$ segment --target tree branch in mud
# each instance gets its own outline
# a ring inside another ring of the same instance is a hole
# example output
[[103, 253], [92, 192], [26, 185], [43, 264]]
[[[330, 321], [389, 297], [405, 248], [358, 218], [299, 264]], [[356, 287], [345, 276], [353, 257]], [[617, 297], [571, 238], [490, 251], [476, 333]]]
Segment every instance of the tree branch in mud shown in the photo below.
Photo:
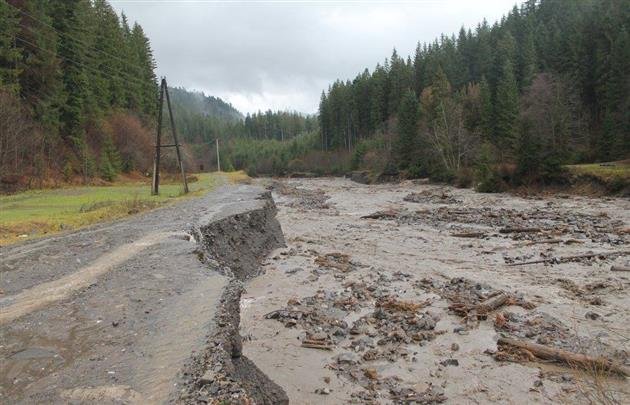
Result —
[[582, 354], [570, 352], [565, 350], [550, 347], [538, 344], [505, 337], [500, 337], [497, 342], [499, 346], [502, 345], [514, 347], [528, 352], [532, 354], [537, 358], [551, 360], [573, 366], [578, 366], [584, 369], [603, 369], [626, 377], [630, 376], [630, 370], [626, 367], [620, 364], [616, 364], [612, 360], [602, 357], [594, 357]]

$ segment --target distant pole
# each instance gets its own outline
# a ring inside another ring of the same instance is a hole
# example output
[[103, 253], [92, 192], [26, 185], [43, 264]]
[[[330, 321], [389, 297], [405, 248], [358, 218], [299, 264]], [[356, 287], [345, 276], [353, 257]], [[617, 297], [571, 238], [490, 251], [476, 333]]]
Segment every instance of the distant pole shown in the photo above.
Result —
[[220, 172], [221, 172], [220, 162], [219, 149], [219, 142], [217, 137], [216, 142], [216, 146], [217, 164], [217, 171]]

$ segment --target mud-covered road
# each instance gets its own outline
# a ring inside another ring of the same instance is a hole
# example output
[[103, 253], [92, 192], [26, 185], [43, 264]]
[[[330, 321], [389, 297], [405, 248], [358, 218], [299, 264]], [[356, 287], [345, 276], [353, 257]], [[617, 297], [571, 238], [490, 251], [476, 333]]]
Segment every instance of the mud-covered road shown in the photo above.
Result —
[[630, 205], [628, 200], [560, 196], [540, 198], [521, 198], [504, 194], [480, 194], [473, 191], [408, 182], [395, 185], [362, 185], [343, 179], [291, 179], [271, 183], [288, 247], [274, 251], [265, 261], [265, 274], [248, 282], [241, 303], [241, 334], [244, 339], [243, 353], [285, 390], [293, 404], [383, 403], [630, 403], [630, 385], [624, 380], [596, 367], [584, 370], [577, 364], [561, 364], [542, 360], [529, 351], [496, 344], [500, 336], [594, 357], [603, 356], [619, 367], [629, 367], [630, 333], [630, 273], [610, 270], [628, 268]]
[[[228, 346], [238, 338], [238, 282], [257, 272], [257, 259], [282, 244], [282, 235], [275, 219], [275, 206], [264, 189], [241, 185], [223, 187], [207, 195], [120, 221], [64, 235], [0, 249], [0, 403], [162, 403], [172, 401], [195, 403], [213, 393], [203, 392], [201, 376], [213, 367], [224, 366], [216, 381], [222, 383], [237, 372], [259, 377], [263, 389], [270, 383], [235, 350], [225, 354], [214, 345]], [[237, 309], [233, 315], [223, 314], [233, 300]], [[218, 388], [213, 395], [232, 394]], [[238, 357], [241, 365], [231, 365], [231, 359]]]

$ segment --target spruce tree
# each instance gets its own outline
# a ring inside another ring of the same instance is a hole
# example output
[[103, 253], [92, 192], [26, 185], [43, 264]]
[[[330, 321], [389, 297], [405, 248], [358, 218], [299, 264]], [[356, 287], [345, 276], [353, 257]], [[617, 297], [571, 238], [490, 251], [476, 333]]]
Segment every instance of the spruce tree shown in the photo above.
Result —
[[5, 89], [14, 93], [17, 93], [19, 89], [19, 76], [18, 61], [21, 56], [21, 52], [18, 46], [16, 37], [20, 29], [19, 27], [20, 19], [17, 11], [7, 3], [0, 1], [0, 86]]
[[138, 78], [142, 83], [140, 95], [142, 110], [145, 114], [152, 115], [157, 111], [157, 104], [158, 86], [155, 71], [156, 65], [150, 45], [149, 41], [140, 25], [135, 23], [131, 32], [131, 46], [136, 55], [142, 70], [138, 76]]
[[486, 141], [490, 141], [494, 140], [494, 111], [491, 91], [488, 82], [483, 75], [480, 86], [481, 110], [480, 108], [481, 137]]
[[518, 86], [521, 91], [530, 85], [536, 71], [536, 59], [534, 38], [529, 20], [524, 23], [524, 31], [519, 45], [518, 62]]
[[396, 151], [398, 158], [399, 166], [404, 169], [410, 168], [415, 163], [415, 157], [417, 141], [419, 110], [419, 104], [414, 92], [408, 89], [403, 95], [398, 113], [398, 121], [397, 132], [398, 138], [396, 146]]
[[103, 146], [101, 153], [100, 162], [100, 173], [102, 178], [108, 181], [113, 181], [121, 170], [122, 166], [120, 155], [117, 150], [110, 137], [106, 137]]
[[518, 90], [511, 62], [507, 61], [502, 65], [501, 74], [497, 86], [494, 111], [495, 127], [494, 134], [495, 140], [495, 144], [499, 149], [502, 159], [506, 156], [510, 156], [516, 145], [517, 135], [518, 99]]

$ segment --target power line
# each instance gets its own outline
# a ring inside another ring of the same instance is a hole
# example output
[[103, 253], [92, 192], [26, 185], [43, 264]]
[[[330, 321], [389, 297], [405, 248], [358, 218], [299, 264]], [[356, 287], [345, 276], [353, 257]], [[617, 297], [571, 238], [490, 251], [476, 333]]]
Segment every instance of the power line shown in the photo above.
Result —
[[[62, 32], [57, 29], [53, 26], [41, 20], [29, 13], [20, 8], [13, 5], [9, 3], [5, 0], [2, 0], [8, 5], [13, 8], [17, 10], [24, 15], [28, 16], [33, 20], [39, 22], [39, 23], [48, 27], [55, 31], [59, 35], [83, 45], [87, 48], [89, 48], [88, 44], [79, 40], [67, 33]], [[115, 55], [110, 54], [102, 50], [94, 48], [95, 51], [100, 52], [112, 58], [117, 59], [131, 67], [137, 68], [140, 72], [144, 73], [144, 69], [139, 66], [129, 62]]]

